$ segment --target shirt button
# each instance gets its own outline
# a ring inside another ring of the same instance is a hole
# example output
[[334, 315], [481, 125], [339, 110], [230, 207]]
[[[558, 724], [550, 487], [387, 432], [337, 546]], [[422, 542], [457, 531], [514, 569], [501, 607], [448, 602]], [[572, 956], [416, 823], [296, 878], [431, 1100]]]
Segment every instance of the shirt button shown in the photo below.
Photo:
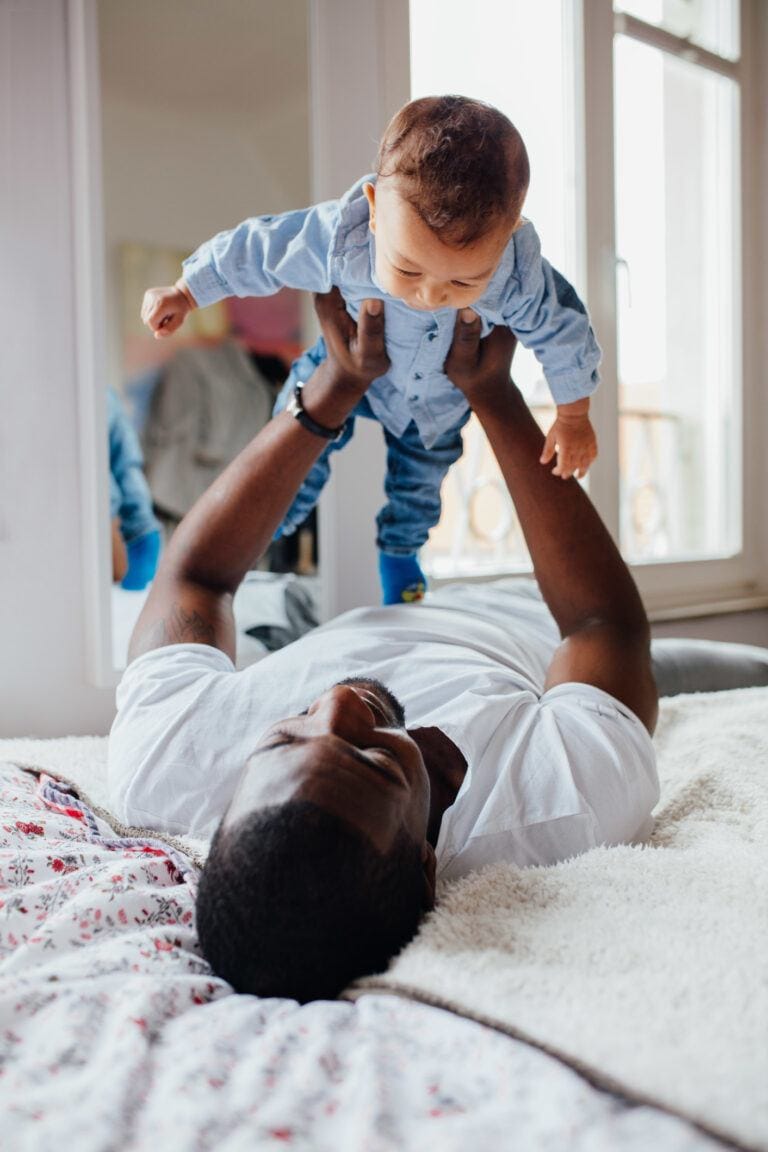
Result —
[[437, 332], [435, 331], [430, 331], [428, 334], [428, 340], [430, 341], [434, 341], [437, 337]]
[[422, 379], [422, 374], [418, 372], [415, 372], [413, 378], [417, 381]]
[[420, 398], [418, 394], [415, 394], [411, 396], [410, 400], [412, 404], [414, 404], [419, 401]]

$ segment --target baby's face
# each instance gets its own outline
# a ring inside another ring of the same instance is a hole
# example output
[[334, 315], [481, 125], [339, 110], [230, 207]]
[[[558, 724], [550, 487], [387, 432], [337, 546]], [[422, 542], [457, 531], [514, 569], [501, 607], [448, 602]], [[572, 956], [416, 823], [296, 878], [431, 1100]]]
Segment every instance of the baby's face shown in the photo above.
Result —
[[389, 178], [364, 187], [371, 209], [370, 226], [376, 237], [376, 277], [381, 289], [416, 309], [432, 311], [442, 308], [460, 309], [471, 305], [482, 296], [496, 269], [513, 230], [509, 225], [501, 225], [477, 241], [462, 248], [451, 247], [439, 239], [398, 192], [397, 178]]

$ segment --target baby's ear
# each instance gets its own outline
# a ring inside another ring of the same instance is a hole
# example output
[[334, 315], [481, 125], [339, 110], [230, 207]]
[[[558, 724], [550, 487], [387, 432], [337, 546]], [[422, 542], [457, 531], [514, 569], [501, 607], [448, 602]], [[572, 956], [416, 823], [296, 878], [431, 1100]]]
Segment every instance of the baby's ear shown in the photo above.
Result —
[[363, 185], [363, 190], [369, 205], [369, 211], [370, 215], [369, 222], [369, 226], [372, 232], [375, 232], [375, 187], [372, 183], [368, 182]]

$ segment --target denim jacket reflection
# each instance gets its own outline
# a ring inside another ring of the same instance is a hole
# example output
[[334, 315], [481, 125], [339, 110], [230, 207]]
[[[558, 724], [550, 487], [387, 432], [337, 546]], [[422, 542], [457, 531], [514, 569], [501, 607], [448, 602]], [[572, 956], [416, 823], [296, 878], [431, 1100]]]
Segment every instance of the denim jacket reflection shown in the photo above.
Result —
[[110, 480], [110, 519], [119, 519], [121, 531], [127, 545], [152, 532], [159, 532], [160, 525], [153, 511], [152, 497], [143, 468], [144, 460], [137, 433], [128, 417], [116, 392], [110, 388], [107, 392]]
[[[324, 293], [337, 285], [356, 320], [361, 302], [372, 297], [384, 300], [386, 344], [391, 366], [386, 374], [374, 381], [366, 395], [379, 422], [400, 438], [412, 419], [426, 448], [461, 422], [469, 407], [462, 393], [452, 385], [442, 370], [453, 336], [456, 311], [448, 308], [430, 312], [416, 310], [381, 290], [375, 279], [375, 238], [369, 227], [369, 209], [362, 185], [377, 178], [368, 174], [340, 198], [301, 210], [252, 218], [206, 242], [184, 262], [184, 278], [199, 307], [205, 306], [229, 296], [266, 296], [286, 287]], [[555, 402], [561, 404], [589, 396], [599, 384], [600, 351], [583, 304], [572, 287], [542, 256], [539, 239], [532, 224], [525, 220], [511, 237], [486, 292], [471, 306], [481, 316], [484, 336], [494, 326], [507, 325], [540, 362]]]

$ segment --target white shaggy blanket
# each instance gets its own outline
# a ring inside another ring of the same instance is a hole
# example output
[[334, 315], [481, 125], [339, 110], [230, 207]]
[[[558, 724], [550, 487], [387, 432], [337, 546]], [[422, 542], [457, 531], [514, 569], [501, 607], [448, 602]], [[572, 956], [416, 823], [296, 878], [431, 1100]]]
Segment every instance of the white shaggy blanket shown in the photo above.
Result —
[[[668, 1110], [737, 1145], [768, 1151], [768, 688], [665, 699], [657, 735], [662, 791], [655, 832], [648, 847], [600, 848], [555, 867], [520, 870], [500, 865], [444, 888], [439, 907], [386, 975], [362, 982], [349, 996], [374, 988], [435, 1004], [492, 1025], [556, 1055], [597, 1084]], [[106, 739], [72, 738], [60, 740], [0, 740], [0, 758], [42, 768], [79, 786], [94, 807], [108, 812], [105, 774]], [[184, 838], [170, 842], [200, 859], [206, 846]]]
[[768, 1149], [768, 689], [683, 696], [663, 701], [657, 737], [662, 791], [654, 835], [647, 847], [599, 848], [554, 867], [519, 870], [507, 865], [494, 866], [447, 887], [415, 940], [382, 976], [361, 982], [359, 988], [389, 991], [445, 1007], [492, 1025], [561, 1057], [600, 1085], [671, 1110], [719, 1136], [748, 1148]]

